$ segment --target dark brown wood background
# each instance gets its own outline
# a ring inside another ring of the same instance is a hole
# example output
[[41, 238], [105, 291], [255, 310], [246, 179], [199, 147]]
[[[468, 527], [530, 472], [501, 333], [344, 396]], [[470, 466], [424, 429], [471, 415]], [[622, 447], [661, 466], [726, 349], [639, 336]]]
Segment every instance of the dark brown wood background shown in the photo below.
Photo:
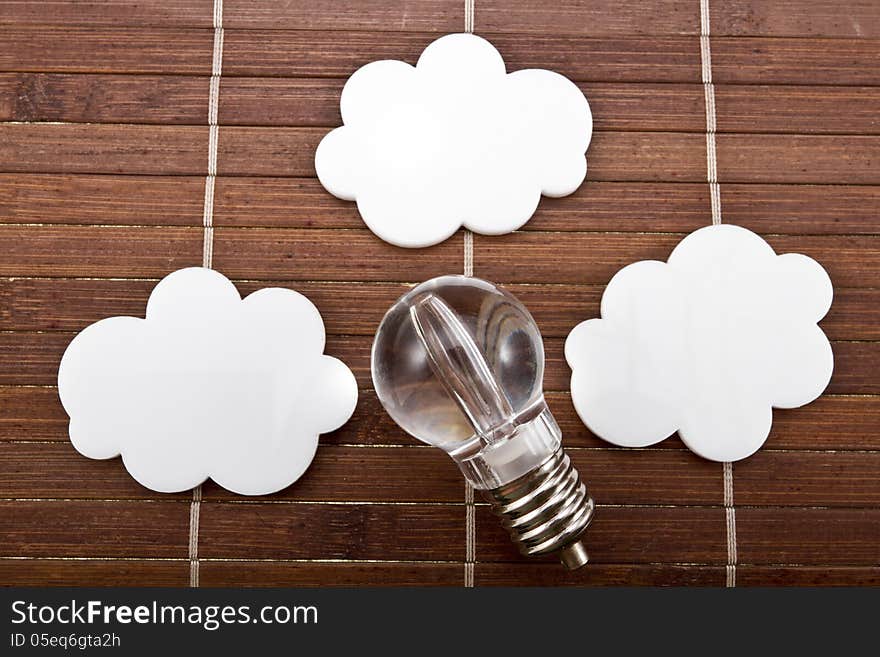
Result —
[[[106, 315], [142, 314], [150, 288], [166, 273], [202, 261], [202, 219], [208, 144], [207, 109], [213, 44], [212, 0], [0, 2], [0, 539], [0, 584], [189, 584], [190, 494], [158, 495], [136, 485], [117, 460], [102, 463], [78, 456], [69, 444], [55, 385], [59, 356], [76, 331]], [[462, 585], [466, 553], [464, 487], [459, 471], [440, 451], [417, 445], [390, 422], [370, 389], [368, 362], [371, 337], [384, 311], [409, 284], [462, 269], [463, 235], [426, 250], [405, 250], [382, 243], [363, 226], [354, 207], [325, 193], [313, 175], [313, 153], [320, 136], [339, 123], [338, 100], [346, 76], [378, 57], [413, 61], [432, 39], [465, 26], [462, 0], [281, 1], [225, 0], [214, 263], [246, 292], [272, 283], [294, 287], [313, 299], [327, 320], [328, 350], [355, 369], [363, 393], [349, 425], [323, 439], [315, 463], [301, 482], [274, 496], [246, 500], [207, 483], [199, 511], [200, 585]], [[698, 0], [559, 2], [475, 0], [475, 31], [495, 42], [511, 68], [553, 68], [578, 82], [592, 103], [595, 125], [587, 182], [573, 197], [543, 201], [526, 229], [504, 237], [474, 237], [475, 274], [509, 286], [533, 311], [546, 338], [548, 401], [563, 428], [567, 446], [601, 506], [587, 539], [593, 563], [573, 575], [551, 562], [525, 562], [481, 504], [476, 510], [476, 584], [724, 584], [728, 557], [721, 465], [699, 459], [675, 439], [645, 450], [612, 449], [588, 433], [575, 416], [567, 392], [569, 372], [561, 354], [564, 336], [577, 322], [596, 315], [602, 287], [619, 267], [642, 258], [665, 258], [681, 236], [710, 222]], [[779, 251], [798, 251], [819, 259], [833, 278], [837, 296], [823, 327], [833, 343], [837, 366], [826, 396], [801, 410], [778, 411], [766, 449], [734, 467], [738, 585], [880, 584], [880, 20], [880, 1], [711, 1], [711, 54], [717, 104], [718, 166], [724, 220], [758, 231]]]

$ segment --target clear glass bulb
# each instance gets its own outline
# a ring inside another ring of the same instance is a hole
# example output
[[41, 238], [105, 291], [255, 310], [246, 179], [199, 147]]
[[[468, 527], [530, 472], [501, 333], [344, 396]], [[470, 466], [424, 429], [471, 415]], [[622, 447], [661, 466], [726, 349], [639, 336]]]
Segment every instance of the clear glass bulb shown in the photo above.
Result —
[[422, 283], [400, 298], [385, 316], [378, 329], [372, 352], [372, 377], [378, 397], [395, 422], [417, 439], [442, 449], [458, 464], [467, 480], [490, 501], [524, 554], [541, 554], [561, 550], [564, 564], [576, 568], [586, 562], [586, 553], [577, 539], [592, 519], [593, 502], [561, 447], [561, 432], [543, 397], [544, 352], [540, 332], [529, 312], [514, 296], [486, 281], [466, 276], [445, 276]]

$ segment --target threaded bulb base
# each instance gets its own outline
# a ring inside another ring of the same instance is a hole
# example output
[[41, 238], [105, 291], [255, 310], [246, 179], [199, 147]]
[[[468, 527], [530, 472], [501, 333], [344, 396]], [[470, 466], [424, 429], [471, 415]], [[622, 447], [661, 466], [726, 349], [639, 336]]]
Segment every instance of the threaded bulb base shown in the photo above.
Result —
[[567, 454], [560, 447], [548, 460], [530, 472], [501, 487], [481, 492], [490, 504], [522, 554], [529, 556], [545, 555], [558, 552], [562, 564], [573, 571], [587, 563], [588, 555], [580, 539], [593, 518], [595, 505], [579, 475]]

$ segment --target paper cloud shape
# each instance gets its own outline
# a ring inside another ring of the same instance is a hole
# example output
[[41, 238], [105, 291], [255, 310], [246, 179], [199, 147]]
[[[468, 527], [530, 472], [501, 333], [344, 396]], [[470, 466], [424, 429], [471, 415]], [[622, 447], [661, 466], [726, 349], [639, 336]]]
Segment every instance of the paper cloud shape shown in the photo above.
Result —
[[327, 134], [316, 149], [315, 164], [319, 180], [328, 191], [343, 200], [357, 201], [358, 210], [369, 228], [383, 240], [404, 247], [423, 247], [443, 241], [463, 225], [481, 234], [503, 234], [523, 226], [536, 210], [541, 194], [556, 197], [568, 195], [578, 189], [586, 174], [585, 154], [593, 131], [589, 104], [578, 87], [562, 75], [543, 69], [526, 69], [507, 74], [502, 56], [487, 40], [470, 34], [450, 34], [435, 41], [424, 50], [415, 67], [398, 60], [377, 61], [363, 66], [348, 79], [341, 96], [341, 112], [344, 125]]
[[667, 263], [643, 260], [623, 268], [612, 278], [601, 299], [601, 319], [588, 320], [575, 327], [565, 343], [565, 356], [572, 370], [571, 389], [573, 403], [582, 420], [596, 434], [615, 445], [637, 447], [655, 444], [677, 431], [686, 445], [700, 456], [717, 461], [735, 461], [751, 455], [763, 445], [772, 426], [772, 408], [795, 408], [816, 399], [828, 384], [834, 364], [829, 342], [817, 323], [829, 310], [833, 292], [829, 276], [815, 260], [800, 254], [777, 255], [761, 237], [739, 226], [722, 225], [703, 228], [687, 236], [674, 249]]
[[145, 319], [121, 316], [104, 319], [89, 326], [76, 336], [63, 355], [58, 374], [59, 395], [70, 418], [69, 437], [80, 454], [102, 460], [120, 455], [127, 470], [140, 484], [162, 493], [190, 489], [210, 477], [228, 490], [245, 495], [267, 494], [282, 489], [298, 479], [311, 463], [318, 444], [318, 435], [338, 428], [352, 415], [357, 399], [357, 386], [351, 371], [340, 361], [324, 354], [325, 336], [322, 318], [312, 302], [295, 291], [278, 288], [261, 289], [242, 299], [233, 284], [221, 274], [210, 269], [190, 268], [176, 271], [159, 282], [149, 297]]

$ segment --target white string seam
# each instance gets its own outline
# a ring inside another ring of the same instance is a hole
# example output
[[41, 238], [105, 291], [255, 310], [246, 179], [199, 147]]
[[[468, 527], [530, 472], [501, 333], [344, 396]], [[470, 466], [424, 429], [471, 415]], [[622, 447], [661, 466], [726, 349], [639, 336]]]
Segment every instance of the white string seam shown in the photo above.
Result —
[[215, 183], [217, 171], [219, 131], [218, 118], [220, 86], [224, 37], [222, 22], [223, 5], [222, 0], [215, 0], [213, 18], [214, 34], [212, 60], [212, 71], [209, 86], [208, 121], [209, 132], [207, 173], [205, 183], [205, 192], [203, 218], [204, 233], [203, 238], [203, 267], [211, 267], [213, 260], [213, 216]]
[[717, 176], [716, 121], [715, 91], [712, 76], [710, 33], [709, 0], [700, 0], [701, 16], [700, 45], [701, 53], [701, 75], [704, 91], [706, 123], [707, 180], [709, 185], [712, 223], [717, 226], [722, 222], [721, 213], [720, 188]]
[[734, 502], [733, 475], [733, 464], [726, 461], [723, 465], [724, 493], [724, 502], [726, 526], [727, 548], [726, 587], [736, 587], [737, 544], [736, 527], [736, 518]]
[[[466, 588], [474, 587], [474, 568], [476, 547], [475, 524], [474, 490], [470, 483], [465, 482], [466, 548], [464, 570], [464, 584]], [[464, 263], [463, 272], [465, 276], [473, 276], [473, 233], [466, 229], [464, 233]]]
[[202, 497], [202, 486], [200, 485], [193, 489], [193, 497], [190, 508], [188, 554], [190, 565], [190, 587], [199, 587], [199, 565], [198, 548], [200, 513], [200, 508]]
[[[700, 29], [701, 77], [704, 89], [706, 126], [707, 181], [709, 186], [712, 225], [720, 225], [722, 221], [720, 191], [717, 173], [716, 129], [717, 123], [714, 85], [712, 79], [709, 0], [700, 0]], [[727, 552], [726, 579], [726, 587], [736, 587], [737, 546], [736, 523], [733, 488], [734, 481], [732, 463], [727, 462], [723, 464], [723, 481]]]
[[474, 587], [474, 576], [476, 543], [475, 528], [475, 517], [474, 488], [468, 483], [466, 483], [465, 490], [466, 540], [466, 548], [464, 568], [464, 587], [469, 588]]
[[[203, 219], [203, 241], [202, 266], [210, 268], [213, 263], [213, 248], [214, 236], [213, 219], [215, 184], [217, 169], [219, 131], [218, 120], [220, 85], [221, 78], [224, 34], [222, 23], [223, 9], [223, 0], [214, 0], [212, 25], [214, 30], [212, 61], [212, 71], [209, 86], [208, 119], [209, 132], [207, 174], [205, 180]], [[198, 547], [202, 488], [201, 484], [193, 489], [192, 500], [190, 508], [188, 554], [190, 566], [190, 587], [199, 587], [199, 564]]]
[[464, 6], [465, 18], [465, 32], [469, 33], [473, 33], [474, 30], [475, 0], [465, 0]]
[[[464, 568], [464, 586], [471, 589], [474, 585], [474, 576], [476, 552], [475, 519], [474, 490], [470, 483], [466, 481], [465, 488], [465, 504], [466, 546]], [[473, 276], [473, 234], [470, 230], [464, 229], [464, 253], [463, 272], [465, 276]], [[472, 33], [474, 28], [474, 0], [464, 0], [464, 28], [466, 33]]]

